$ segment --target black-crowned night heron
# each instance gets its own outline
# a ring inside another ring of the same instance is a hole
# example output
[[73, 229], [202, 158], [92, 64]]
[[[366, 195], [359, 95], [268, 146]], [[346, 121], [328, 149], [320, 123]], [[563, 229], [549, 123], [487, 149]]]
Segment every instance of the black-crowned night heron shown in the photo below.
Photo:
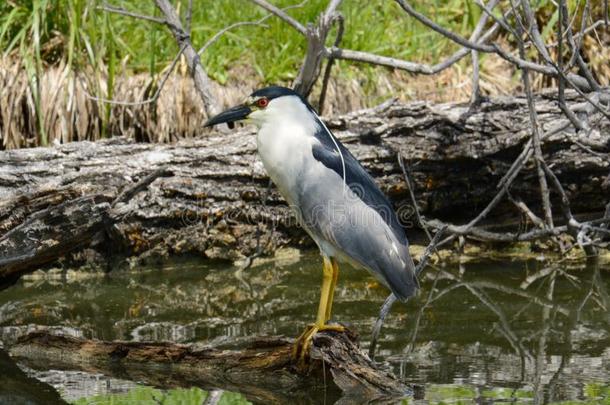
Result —
[[240, 105], [223, 112], [207, 121], [206, 126], [245, 120], [258, 126], [257, 146], [260, 157], [268, 174], [295, 213], [301, 225], [318, 245], [323, 259], [323, 280], [316, 322], [307, 328], [295, 344], [295, 356], [304, 356], [315, 333], [324, 330], [344, 330], [340, 325], [328, 325], [338, 273], [337, 261], [345, 261], [368, 270], [399, 299], [404, 301], [412, 295], [418, 287], [413, 261], [409, 253], [407, 238], [390, 203], [371, 177], [355, 158], [329, 130], [306, 100], [293, 90], [274, 86], [255, 91]]

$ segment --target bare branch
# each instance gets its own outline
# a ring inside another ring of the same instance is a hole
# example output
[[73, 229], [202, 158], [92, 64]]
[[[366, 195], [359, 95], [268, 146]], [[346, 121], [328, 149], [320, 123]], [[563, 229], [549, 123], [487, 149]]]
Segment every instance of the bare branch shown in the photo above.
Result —
[[[396, 0], [403, 9], [409, 14], [428, 27], [453, 41], [461, 45], [470, 49], [486, 53], [494, 53], [513, 64], [519, 68], [526, 68], [550, 76], [555, 77], [563, 72], [559, 72], [551, 66], [546, 66], [535, 63], [516, 56], [507, 51], [497, 44], [493, 43], [489, 45], [486, 45], [466, 39], [438, 25], [422, 14], [418, 12], [404, 0]], [[575, 74], [569, 74], [567, 79], [571, 85], [581, 88], [590, 89], [589, 85], [585, 78]]]
[[427, 227], [420, 213], [420, 210], [415, 196], [414, 187], [413, 181], [412, 181], [408, 171], [404, 164], [402, 154], [398, 153], [398, 162], [403, 174], [406, 183], [409, 190], [409, 193], [413, 206], [419, 226], [423, 229], [427, 236], [429, 241], [432, 241], [432, 236]]
[[[534, 150], [536, 169], [538, 176], [541, 196], [546, 225], [550, 228], [554, 227], [548, 187], [542, 166], [544, 161], [543, 160], [536, 108], [531, 89], [529, 71], [527, 68], [522, 68], [522, 79], [527, 99], [530, 118], [530, 122], [532, 127], [532, 142]], [[515, 12], [515, 17], [517, 21], [516, 28], [518, 36], [517, 39], [520, 57], [525, 59], [525, 47], [522, 39], [522, 33], [523, 25], [519, 15]], [[529, 9], [529, 5], [524, 7], [524, 11], [530, 25], [530, 30], [537, 31], [537, 26], [534, 18], [527, 15]], [[536, 41], [537, 36], [533, 34], [534, 41]], [[522, 3], [528, 3], [528, 1], [523, 1]]]
[[[575, 40], [582, 41], [585, 35], [596, 29], [600, 26], [605, 24], [605, 20], [597, 20], [589, 26], [583, 29], [581, 27], [581, 31], [573, 36]], [[546, 45], [550, 48], [555, 47], [558, 45], [558, 41]]]
[[569, 200], [565, 191], [559, 180], [555, 174], [548, 166], [544, 161], [542, 165], [544, 172], [548, 175], [552, 182], [556, 190], [560, 196], [560, 206], [563, 212], [564, 216], [568, 222], [568, 226], [578, 226], [577, 222], [574, 218], [571, 212]]
[[252, 2], [263, 8], [281, 19], [290, 25], [303, 35], [307, 37], [307, 31], [306, 27], [283, 11], [283, 10], [269, 3], [265, 0], [249, 0]]
[[[567, 11], [563, 0], [559, 0], [558, 8], [559, 18], [557, 27], [558, 43], [558, 47], [557, 66], [559, 71], [563, 71], [563, 32], [564, 22], [567, 28], [568, 26], [567, 16], [565, 14]], [[582, 130], [587, 128], [586, 124], [582, 123], [566, 105], [565, 100], [565, 81], [562, 75], [559, 75], [558, 82], [558, 100], [560, 108], [566, 117], [571, 121], [575, 128]], [[571, 38], [571, 32], [568, 27], [568, 38]], [[573, 47], [574, 54], [576, 55], [579, 51]]]
[[309, 95], [320, 74], [322, 60], [325, 56], [325, 43], [333, 23], [337, 17], [336, 9], [340, 4], [342, 0], [331, 0], [326, 9], [319, 17], [316, 25], [309, 24], [306, 30], [307, 46], [307, 50], [297, 76], [293, 82], [293, 89], [305, 97]]
[[[527, 33], [530, 37], [541, 55], [545, 61], [551, 60], [550, 54], [549, 54], [543, 39], [542, 39], [534, 13], [530, 5], [530, 1], [522, 1], [521, 6], [526, 19], [528, 25], [528, 29]], [[521, 18], [517, 18], [518, 27], [517, 28], [517, 32], [519, 35], [520, 25], [524, 25], [521, 23]], [[524, 58], [524, 56], [520, 53], [521, 58]], [[517, 38], [518, 41], [522, 39]]]
[[[323, 78], [322, 87], [318, 104], [318, 112], [323, 115], [323, 109], [329, 80], [331, 72], [335, 60], [332, 56], [328, 58]], [[344, 31], [344, 20], [343, 16], [339, 15], [336, 18], [338, 27], [337, 30], [337, 34], [334, 43], [333, 47], [338, 47], [342, 39]]]
[[[582, 57], [580, 52], [584, 35], [589, 7], [588, 0], [587, 0], [582, 14], [580, 31], [578, 35], [578, 43], [574, 38], [571, 27], [568, 20], [569, 18], [569, 12], [564, 1], [560, 1], [558, 6], [561, 10], [560, 14], [559, 25], [563, 25], [566, 31], [568, 42], [572, 52], [572, 56], [569, 63], [570, 68], [576, 63], [588, 82], [592, 89], [596, 91], [600, 91], [600, 86], [594, 78]], [[558, 39], [561, 41], [562, 36]]]
[[184, 19], [184, 26], [188, 34], [191, 35], [191, 30], [192, 26], [191, 25], [193, 17], [193, 0], [189, 0], [189, 2], [188, 6], [186, 10], [186, 16]]
[[493, 46], [480, 44], [469, 40], [458, 35], [438, 25], [422, 14], [418, 12], [405, 0], [395, 0], [407, 13], [426, 26], [457, 43], [465, 47], [479, 51], [489, 53], [495, 53], [496, 51]]
[[[123, 9], [105, 4], [101, 9], [111, 12], [127, 16], [164, 24], [169, 28], [174, 36], [177, 43], [181, 50], [180, 53], [184, 55], [188, 64], [190, 73], [192, 75], [195, 87], [201, 98], [208, 116], [215, 115], [219, 110], [216, 99], [211, 91], [211, 87], [210, 80], [201, 64], [198, 54], [193, 47], [191, 42], [189, 33], [183, 27], [179, 17], [176, 11], [168, 0], [155, 0], [156, 5], [166, 18], [162, 19], [154, 17], [140, 15]], [[142, 102], [135, 104], [121, 102], [122, 105], [140, 105]], [[99, 100], [108, 103], [113, 103], [112, 100], [101, 99]], [[154, 97], [146, 102], [154, 101]]]
[[129, 11], [125, 9], [108, 4], [104, 3], [104, 4], [98, 7], [98, 9], [108, 12], [143, 20], [156, 23], [165, 25], [168, 22], [164, 19], [146, 15], [144, 15]]
[[184, 54], [189, 67], [189, 70], [194, 81], [195, 86], [203, 102], [207, 115], [212, 116], [219, 112], [218, 102], [212, 93], [210, 80], [201, 63], [198, 53], [193, 47], [189, 36], [182, 26], [177, 12], [168, 0], [155, 0], [156, 5], [165, 16], [167, 25], [170, 29], [180, 47], [184, 49]]
[[327, 49], [328, 57], [367, 63], [383, 66], [395, 68], [413, 73], [417, 73], [429, 75], [434, 74], [434, 73], [428, 65], [411, 62], [389, 57], [382, 56], [364, 52], [334, 47]]
[[[561, 69], [557, 65], [551, 58], [547, 51], [545, 46], [540, 37], [539, 32], [537, 35], [537, 25], [534, 18], [531, 14], [531, 8], [529, 13], [525, 12], [530, 24], [531, 35], [534, 45], [544, 60], [554, 72], [548, 75], [556, 77], [560, 77], [567, 83], [601, 113], [610, 120], [610, 115], [607, 110], [601, 106], [594, 100], [585, 94], [582, 90], [583, 88], [589, 91], [592, 89], [587, 79], [577, 75], [571, 74], [567, 74]], [[515, 64], [522, 69], [526, 68], [537, 71], [535, 67], [529, 65], [529, 63], [520, 65], [516, 59]], [[517, 29], [522, 29], [524, 26], [517, 14]], [[520, 44], [522, 41], [519, 30], [518, 30], [516, 39]], [[521, 61], [528, 62], [523, 60], [524, 56], [520, 53], [521, 57], [519, 58]], [[504, 52], [499, 46], [498, 52]], [[573, 115], [569, 118], [573, 120], [575, 117]], [[508, 54], [505, 57], [509, 58], [512, 56]], [[514, 9], [516, 7], [511, 0]]]
[[[376, 345], [381, 328], [392, 306], [397, 300], [396, 296], [392, 293], [386, 298], [380, 310], [378, 317], [374, 325], [371, 338], [371, 342], [369, 348], [369, 356], [372, 360], [375, 355]], [[416, 277], [418, 277], [421, 272], [426, 266], [430, 256], [435, 249], [447, 227], [441, 227], [430, 241], [424, 252], [420, 258], [417, 266], [414, 271]]]
[[220, 39], [223, 35], [229, 31], [239, 27], [246, 26], [266, 26], [262, 23], [272, 16], [272, 14], [268, 14], [268, 15], [256, 21], [247, 21], [237, 22], [225, 27], [213, 35], [197, 52], [200, 56], [212, 45]]
[[188, 0], [188, 5], [186, 14], [185, 19], [185, 29], [189, 36], [191, 35], [192, 31], [192, 16], [193, 0]]
[[[212, 36], [199, 50], [198, 53], [200, 55], [204, 53], [207, 49], [221, 38], [227, 32], [239, 27], [246, 26], [257, 26], [268, 27], [263, 23], [274, 15], [271, 13], [255, 21], [247, 21], [237, 22], [229, 25], [225, 27]], [[292, 9], [301, 7], [309, 0], [304, 0], [303, 2], [283, 8], [282, 11], [286, 11]]]
[[[509, 188], [522, 169], [525, 163], [533, 156], [532, 138], [524, 146], [522, 151], [502, 178], [498, 183], [497, 187], [499, 190], [495, 196], [479, 214], [467, 224], [463, 225], [457, 225], [446, 224], [437, 220], [426, 221], [427, 225], [437, 228], [441, 226], [447, 225], [450, 235], [437, 245], [441, 246], [453, 241], [456, 237], [463, 235], [476, 235], [479, 239], [491, 241], [504, 242], [518, 241], [519, 234], [494, 234], [476, 227], [475, 226], [488, 215], [491, 211], [502, 199], [508, 192]], [[570, 125], [568, 120], [560, 123], [541, 136], [541, 140], [553, 135], [565, 129]], [[526, 234], [526, 236], [532, 240], [548, 236], [554, 232], [541, 234]]]
[[[479, 240], [489, 242], [518, 242], [538, 240], [546, 237], [555, 236], [568, 231], [568, 225], [557, 226], [553, 228], [535, 229], [525, 233], [515, 232], [492, 232], [479, 227], [470, 227], [468, 230], [463, 227], [445, 223], [436, 219], [427, 221], [427, 225], [433, 228], [438, 229], [446, 226], [448, 232], [453, 234], [451, 240], [460, 235], [467, 236]], [[610, 218], [599, 219], [581, 223], [582, 226], [589, 225], [610, 223]], [[445, 244], [448, 238], [438, 243], [438, 246]]]
[[473, 66], [472, 83], [471, 101], [471, 105], [475, 105], [479, 104], [481, 99], [481, 95], [479, 81], [479, 63], [478, 52], [475, 50], [471, 50], [471, 57]]
[[544, 229], [545, 225], [544, 221], [541, 220], [537, 215], [533, 213], [525, 203], [521, 200], [516, 200], [509, 195], [510, 200], [515, 206], [517, 208], [536, 226], [539, 228]]
[[[482, 0], [475, 0], [475, 4], [481, 8], [484, 12], [484, 13], [490, 17], [499, 25], [506, 31], [516, 36], [516, 34], [510, 25], [506, 22], [506, 16], [503, 18], [499, 18], [494, 15], [492, 11], [491, 7], [485, 6], [482, 2]], [[514, 9], [510, 9], [509, 13], [512, 14], [513, 10]]]
[[157, 89], [152, 97], [145, 100], [134, 102], [125, 101], [121, 101], [109, 99], [98, 97], [93, 96], [86, 92], [85, 93], [86, 97], [95, 101], [113, 105], [128, 106], [139, 106], [148, 104], [153, 103], [157, 101], [164, 86], [169, 77], [173, 71], [176, 65], [184, 51], [185, 48], [183, 46], [175, 57], [172, 63], [163, 77]]

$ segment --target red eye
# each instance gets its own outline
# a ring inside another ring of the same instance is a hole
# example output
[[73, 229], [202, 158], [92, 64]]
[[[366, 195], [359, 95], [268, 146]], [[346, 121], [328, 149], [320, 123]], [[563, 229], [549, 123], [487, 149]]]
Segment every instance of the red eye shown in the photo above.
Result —
[[257, 100], [256, 103], [259, 108], [265, 108], [268, 104], [269, 102], [267, 98], [261, 98]]

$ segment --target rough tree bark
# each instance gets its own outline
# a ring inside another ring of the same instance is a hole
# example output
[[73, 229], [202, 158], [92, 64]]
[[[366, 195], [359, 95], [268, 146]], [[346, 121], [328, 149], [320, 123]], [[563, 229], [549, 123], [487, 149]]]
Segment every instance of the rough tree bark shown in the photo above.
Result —
[[[251, 130], [244, 129], [228, 134], [211, 134], [204, 138], [170, 145], [140, 144], [121, 138], [94, 143], [86, 142], [68, 144], [57, 147], [0, 152], [0, 278], [30, 271], [68, 254], [80, 259], [93, 250], [106, 256], [120, 254], [144, 258], [173, 253], [194, 253], [208, 258], [235, 260], [254, 253], [262, 247], [268, 252], [281, 245], [290, 244], [300, 246], [311, 243], [296, 223], [279, 194], [273, 188], [264, 204], [268, 179], [256, 154], [255, 136]], [[398, 152], [410, 163], [419, 205], [424, 215], [458, 223], [469, 221], [497, 192], [497, 184], [531, 137], [526, 98], [521, 97], [486, 100], [474, 112], [465, 104], [430, 105], [422, 102], [407, 104], [391, 103], [327, 120], [328, 125], [375, 177], [396, 206], [406, 227], [415, 222], [409, 196], [397, 159]], [[610, 122], [587, 109], [586, 103], [572, 92], [566, 92], [566, 102], [592, 129], [589, 133], [573, 131], [551, 94], [537, 96], [536, 104], [545, 160], [566, 189], [573, 214], [581, 218], [592, 213], [602, 216], [610, 194]], [[530, 161], [509, 192], [532, 208], [540, 206], [536, 172]], [[156, 179], [140, 192], [116, 201], [120, 193], [159, 168], [174, 175]], [[487, 218], [488, 224], [506, 223], [520, 214], [508, 200], [499, 204]]]
[[366, 403], [403, 397], [411, 392], [409, 388], [390, 373], [379, 368], [360, 351], [354, 337], [347, 333], [323, 332], [315, 335], [307, 367], [297, 367], [292, 358], [292, 340], [281, 337], [252, 337], [226, 345], [215, 346], [196, 344], [180, 344], [165, 342], [108, 342], [57, 335], [43, 331], [30, 333], [9, 347], [9, 352], [14, 359], [33, 368], [83, 370], [141, 382], [162, 388], [166, 388], [188, 384], [208, 389], [222, 388], [239, 392], [257, 403], [286, 403], [315, 386], [324, 383], [334, 397], [340, 389], [343, 394], [340, 403]]

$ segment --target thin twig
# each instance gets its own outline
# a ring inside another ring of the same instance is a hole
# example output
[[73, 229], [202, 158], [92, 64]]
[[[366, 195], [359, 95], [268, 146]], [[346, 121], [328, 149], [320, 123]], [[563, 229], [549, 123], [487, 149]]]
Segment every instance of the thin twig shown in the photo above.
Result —
[[[237, 22], [229, 25], [225, 27], [216, 33], [199, 49], [198, 53], [199, 55], [203, 54], [206, 50], [223, 36], [227, 32], [239, 27], [246, 26], [259, 26], [268, 27], [263, 23], [275, 14], [270, 13], [259, 19], [255, 21], [247, 21]], [[300, 3], [280, 9], [284, 12], [288, 10], [302, 7], [309, 0], [305, 0]]]
[[[462, 235], [467, 236], [473, 239], [488, 242], [524, 242], [538, 240], [568, 232], [568, 225], [557, 226], [553, 228], [539, 229], [535, 229], [525, 233], [517, 232], [493, 232], [477, 227], [472, 227], [468, 229], [458, 226], [445, 223], [435, 219], [427, 221], [428, 226], [438, 229], [447, 225], [447, 231], [452, 234], [452, 238]], [[610, 223], [610, 218], [602, 218], [581, 223], [582, 226], [588, 226], [594, 224], [605, 224]], [[446, 243], [444, 239], [437, 246], [441, 246]], [[591, 226], [591, 230], [596, 228]]]
[[518, 200], [513, 198], [509, 194], [509, 199], [515, 206], [520, 211], [536, 226], [541, 229], [544, 229], [545, 225], [543, 221], [535, 214], [529, 208], [522, 200]]
[[153, 181], [160, 177], [168, 177], [173, 176], [174, 173], [170, 170], [166, 168], [161, 168], [154, 171], [143, 178], [136, 183], [136, 184], [129, 187], [124, 190], [115, 198], [111, 204], [111, 207], [114, 208], [119, 204], [128, 202], [132, 198], [138, 193], [149, 186]]
[[420, 213], [420, 209], [417, 203], [414, 191], [414, 184], [411, 178], [410, 173], [407, 169], [404, 163], [403, 158], [401, 153], [397, 153], [398, 162], [403, 174], [403, 178], [404, 178], [408, 188], [410, 196], [419, 226], [423, 229], [427, 236], [429, 241], [432, 241], [432, 236], [427, 226]]
[[[508, 192], [511, 185], [523, 168], [524, 164], [533, 156], [532, 139], [530, 138], [523, 148], [522, 152], [515, 160], [509, 169], [498, 183], [497, 187], [499, 190], [494, 197], [480, 213], [467, 224], [458, 226], [450, 224], [445, 224], [439, 220], [426, 221], [427, 224], [436, 228], [446, 225], [448, 225], [448, 230], [451, 234], [437, 245], [442, 246], [453, 241], [457, 236], [466, 235], [474, 236], [482, 240], [491, 241], [508, 242], [520, 240], [519, 238], [523, 236], [527, 240], [532, 240], [547, 236], [547, 232], [542, 235], [529, 233], [525, 234], [506, 234], [492, 233], [475, 227], [475, 225], [485, 218], [491, 211], [503, 198]], [[569, 126], [569, 121], [557, 125], [542, 136], [542, 140], [555, 134], [565, 129]]]
[[213, 35], [197, 52], [200, 56], [212, 45], [220, 39], [223, 35], [229, 31], [239, 27], [246, 26], [266, 26], [262, 23], [273, 15], [269, 14], [264, 17], [256, 21], [247, 21], [237, 22], [225, 27]]
[[569, 12], [564, 0], [558, 4], [563, 9], [562, 13], [563, 17], [560, 21], [564, 26], [567, 34], [568, 44], [570, 47], [572, 52], [572, 56], [568, 65], [571, 67], [576, 63], [594, 91], [599, 91], [601, 88], [593, 76], [584, 60], [583, 59], [581, 53], [581, 49], [585, 31], [589, 7], [589, 1], [586, 0], [582, 15], [580, 32], [577, 34], [578, 40], [575, 39], [570, 25], [568, 21]]
[[[327, 56], [339, 59], [367, 63], [394, 68], [417, 74], [432, 75], [439, 73], [455, 64], [470, 53], [470, 48], [466, 47], [461, 48], [448, 58], [434, 65], [406, 61], [394, 58], [377, 55], [371, 53], [346, 49], [336, 47], [326, 48]], [[483, 44], [487, 42], [497, 31], [499, 27], [497, 23], [488, 29], [485, 33], [481, 35], [487, 21], [487, 17], [483, 14], [469, 40]], [[493, 8], [498, 2], [498, 0], [494, 0], [490, 3], [489, 8]]]
[[213, 92], [211, 81], [201, 63], [200, 58], [193, 46], [189, 35], [184, 29], [175, 8], [171, 4], [168, 0], [155, 0], [155, 4], [165, 17], [167, 25], [175, 39], [179, 47], [184, 47], [184, 55], [196, 89], [203, 103], [206, 113], [209, 117], [217, 114], [220, 110], [218, 101]]
[[[257, 225], [256, 234], [256, 245], [255, 252], [247, 257], [242, 265], [238, 270], [238, 273], [246, 270], [251, 267], [255, 259], [263, 255], [264, 249], [269, 247], [273, 240], [273, 235], [276, 229], [276, 222], [274, 221], [267, 244], [263, 246], [260, 242], [262, 232], [261, 225], [262, 221], [259, 221]], [[263, 210], [267, 205], [269, 198], [271, 189], [273, 184], [270, 180], [264, 194], [260, 199]]]
[[192, 16], [193, 0], [188, 0], [188, 5], [186, 14], [185, 19], [185, 30], [188, 34], [190, 37], [192, 33]]
[[160, 24], [167, 25], [167, 20], [163, 18], [154, 17], [137, 13], [118, 7], [105, 3], [98, 7], [99, 11], [100, 10], [121, 15], [143, 20]]
[[145, 100], [135, 102], [123, 101], [116, 100], [103, 98], [90, 95], [89, 93], [85, 91], [85, 96], [90, 99], [95, 101], [113, 105], [130, 106], [139, 106], [148, 104], [156, 102], [169, 77], [173, 71], [183, 52], [184, 52], [185, 46], [183, 46], [175, 57], [172, 63], [165, 74], [160, 82], [158, 87], [152, 97]]
[[495, 53], [496, 51], [494, 47], [490, 45], [481, 44], [467, 39], [457, 34], [438, 25], [424, 15], [415, 10], [406, 0], [396, 0], [400, 7], [417, 20], [429, 28], [448, 38], [454, 42], [468, 48], [487, 53]]
[[307, 37], [307, 31], [306, 27], [296, 20], [290, 16], [283, 10], [271, 4], [264, 0], [249, 0], [252, 2], [263, 8], [281, 19], [290, 25], [303, 35]]
[[[538, 31], [536, 21], [531, 10], [527, 6], [523, 6], [530, 12], [525, 11], [526, 17], [530, 25], [530, 35], [536, 48], [550, 69], [555, 71], [549, 75], [555, 77], [560, 77], [582, 97], [607, 118], [610, 119], [610, 114], [607, 109], [603, 107], [585, 93], [581, 89], [592, 90], [588, 80], [579, 75], [567, 74], [561, 69], [557, 65], [550, 56], [544, 44]], [[516, 64], [521, 69], [526, 68], [534, 71], [538, 71], [526, 61], [527, 63], [522, 65]], [[517, 23], [517, 28], [522, 28], [524, 27], [518, 14], [516, 17]], [[516, 39], [519, 44], [523, 43], [519, 30]], [[520, 59], [524, 60], [524, 55], [520, 52]], [[511, 1], [513, 8], [516, 8], [515, 4]], [[576, 118], [572, 115], [571, 120]], [[499, 52], [502, 49], [498, 48]]]
[[[600, 25], [604, 25], [605, 24], [604, 20], [597, 20], [590, 25], [584, 29], [581, 29], [581, 31], [573, 36], [574, 39], [580, 41], [581, 43], [583, 39], [585, 35], [586, 35], [592, 31], [596, 30]], [[558, 41], [550, 43], [546, 46], [549, 48], [557, 47], [558, 43]]]
[[[329, 80], [332, 68], [335, 61], [335, 57], [329, 56], [325, 69], [323, 78], [322, 87], [319, 99], [318, 106], [318, 110], [319, 114], [323, 114], [323, 109]], [[344, 19], [342, 15], [337, 15], [335, 20], [337, 23], [337, 34], [333, 46], [338, 47], [342, 39], [344, 31]]]
[[[438, 25], [422, 14], [418, 12], [405, 0], [395, 0], [407, 13], [428, 27], [449, 39], [461, 45], [470, 49], [486, 53], [494, 53], [521, 69], [526, 68], [550, 76], [555, 77], [563, 72], [559, 72], [552, 66], [546, 66], [526, 60], [522, 57], [513, 55], [495, 43], [487, 45], [482, 44], [469, 40]], [[575, 74], [569, 74], [567, 80], [570, 85], [578, 87], [577, 91], [580, 92], [580, 88], [590, 88], [585, 78]]]
[[[374, 358], [378, 337], [382, 326], [392, 306], [397, 300], [396, 296], [392, 293], [386, 298], [380, 310], [378, 317], [374, 325], [371, 338], [371, 342], [369, 348], [369, 356], [372, 360]], [[446, 229], [446, 227], [441, 227], [433, 237], [420, 258], [419, 262], [414, 271], [415, 277], [418, 277], [427, 264], [428, 261], [433, 251], [436, 251], [436, 247], [439, 241]]]
[[[539, 130], [539, 126], [535, 104], [531, 89], [529, 73], [529, 69], [522, 67], [522, 79], [527, 99], [530, 121], [532, 128], [532, 144], [533, 144], [536, 169], [538, 176], [541, 196], [546, 225], [550, 228], [554, 227], [548, 186], [542, 165], [543, 165], [543, 158]], [[517, 21], [516, 27], [519, 37], [517, 38], [520, 57], [525, 59], [525, 47], [522, 38], [522, 33], [523, 26], [519, 14], [515, 12], [515, 17]], [[531, 15], [527, 15], [529, 9], [529, 5], [523, 7], [528, 19], [529, 28], [531, 32], [537, 32], [537, 26], [535, 20]], [[534, 41], [538, 41], [539, 33], [532, 35]], [[528, 3], [528, 0], [521, 3]], [[514, 9], [514, 3], [512, 2]]]
[[473, 67], [472, 82], [471, 101], [470, 99], [471, 106], [476, 106], [480, 103], [481, 99], [480, 87], [479, 78], [479, 61], [478, 52], [475, 50], [471, 50], [471, 56]]
[[[566, 106], [565, 99], [565, 81], [562, 75], [559, 75], [558, 80], [558, 99], [559, 107], [567, 118], [571, 121], [575, 128], [582, 130], [586, 128], [585, 124], [580, 121], [570, 109]], [[557, 26], [558, 43], [557, 52], [558, 53], [557, 62], [558, 70], [563, 71], [563, 38], [564, 18], [567, 27], [567, 16], [563, 16], [567, 11], [563, 0], [559, 0], [558, 7], [559, 19]], [[577, 52], [579, 51], [573, 48], [573, 52]], [[570, 33], [569, 36], [571, 38]]]

